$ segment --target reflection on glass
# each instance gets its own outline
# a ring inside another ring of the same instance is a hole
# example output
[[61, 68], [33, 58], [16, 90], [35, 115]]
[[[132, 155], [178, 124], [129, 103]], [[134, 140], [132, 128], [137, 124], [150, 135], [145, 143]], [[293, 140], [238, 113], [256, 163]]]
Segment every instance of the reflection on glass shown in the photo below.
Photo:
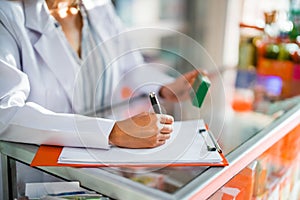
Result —
[[[227, 155], [259, 132], [281, 116], [275, 114], [282, 110], [285, 112], [292, 108], [299, 100], [299, 96], [282, 102], [278, 102], [270, 104], [269, 115], [256, 112], [232, 112], [230, 119], [226, 119], [222, 132], [222, 133], [218, 139], [220, 145], [226, 156]], [[169, 193], [174, 193], [207, 170], [210, 167], [165, 167], [163, 168], [132, 167], [128, 168], [102, 168], [114, 174], [119, 175], [144, 185], [150, 187]], [[133, 113], [135, 108], [141, 109], [142, 105], [148, 106], [147, 102], [149, 98], [145, 97], [141, 97], [125, 105], [127, 112], [129, 108]], [[115, 113], [122, 113], [120, 107], [114, 110]], [[136, 106], [134, 106], [136, 102]]]

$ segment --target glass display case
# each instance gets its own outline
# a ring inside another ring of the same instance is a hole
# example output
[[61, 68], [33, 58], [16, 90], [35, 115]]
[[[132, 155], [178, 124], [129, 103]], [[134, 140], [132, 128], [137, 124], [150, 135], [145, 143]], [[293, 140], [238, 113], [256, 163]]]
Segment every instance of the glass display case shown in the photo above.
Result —
[[[167, 167], [157, 168], [139, 167], [119, 168], [115, 167], [91, 168], [57, 167], [41, 167], [35, 168], [47, 173], [66, 180], [72, 181], [76, 180], [80, 182], [81, 186], [105, 195], [114, 199], [207, 199], [237, 174], [260, 156], [273, 145], [299, 125], [300, 119], [300, 107], [299, 100], [291, 101], [277, 102], [286, 104], [278, 104], [275, 106], [279, 110], [273, 115], [267, 115], [251, 111], [243, 112], [239, 112], [232, 110], [230, 104], [224, 104], [228, 106], [226, 117], [223, 122], [220, 134], [213, 132], [219, 143], [230, 166], [222, 167]], [[15, 176], [16, 172], [14, 166], [16, 161], [29, 166], [39, 146], [13, 143], [0, 141], [2, 160], [2, 174], [5, 199], [11, 199], [17, 195], [15, 184]], [[120, 113], [119, 117], [126, 113], [128, 106], [132, 108], [139, 108], [135, 111], [140, 112], [143, 106], [148, 105], [148, 97], [142, 97], [136, 99], [125, 105], [121, 104], [113, 109], [114, 113]], [[215, 123], [211, 123], [212, 129]], [[111, 114], [107, 111], [106, 116]]]

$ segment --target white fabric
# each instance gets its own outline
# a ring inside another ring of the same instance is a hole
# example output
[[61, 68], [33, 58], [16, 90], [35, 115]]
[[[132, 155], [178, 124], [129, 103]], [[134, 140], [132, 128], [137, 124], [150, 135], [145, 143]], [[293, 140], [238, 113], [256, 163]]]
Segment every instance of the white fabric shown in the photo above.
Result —
[[[97, 148], [109, 148], [108, 136], [116, 121], [99, 118], [87, 117], [77, 114], [83, 112], [74, 99], [78, 95], [77, 90], [80, 83], [77, 78], [81, 68], [65, 41], [64, 35], [53, 21], [44, 0], [2, 1], [0, 3], [0, 134], [0, 139], [18, 142], [70, 146], [85, 146]], [[109, 71], [105, 79], [105, 93], [101, 92], [102, 85], [98, 85], [100, 93], [96, 90], [97, 98], [104, 99], [105, 104], [109, 104], [113, 101], [120, 101], [118, 90], [119, 82], [113, 82], [122, 79], [134, 90], [138, 88], [139, 92], [157, 91], [164, 80], [170, 80], [165, 76], [147, 66], [141, 71], [142, 57], [137, 51], [130, 51], [130, 42], [115, 36], [122, 34], [123, 28], [115, 13], [112, 5], [109, 1], [97, 0], [86, 0], [84, 3], [91, 26], [99, 38], [101, 52]], [[144, 85], [147, 87], [139, 87]]]

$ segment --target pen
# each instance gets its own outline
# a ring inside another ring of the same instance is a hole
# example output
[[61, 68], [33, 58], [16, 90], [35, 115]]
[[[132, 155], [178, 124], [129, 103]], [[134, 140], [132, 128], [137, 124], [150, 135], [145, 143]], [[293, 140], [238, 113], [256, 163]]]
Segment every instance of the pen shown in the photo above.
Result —
[[203, 132], [207, 131], [204, 129], [199, 129], [199, 132], [203, 139], [207, 147], [207, 150], [210, 151], [215, 151], [216, 149], [216, 147], [213, 147], [208, 144], [205, 137], [204, 138]]
[[162, 114], [161, 108], [158, 100], [154, 92], [150, 92], [149, 95], [150, 101], [152, 105], [154, 112], [158, 114]]
[[208, 133], [216, 148], [219, 153], [222, 153], [222, 150], [214, 137], [212, 133], [208, 130], [207, 131]]

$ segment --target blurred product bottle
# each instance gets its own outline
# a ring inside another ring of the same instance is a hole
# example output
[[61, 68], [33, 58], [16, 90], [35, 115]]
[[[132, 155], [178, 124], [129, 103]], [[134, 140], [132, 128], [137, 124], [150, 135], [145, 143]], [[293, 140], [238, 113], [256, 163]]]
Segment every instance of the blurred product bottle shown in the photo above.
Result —
[[261, 38], [263, 34], [263, 28], [249, 25], [241, 23], [240, 26], [240, 33], [239, 52], [238, 69], [243, 70], [253, 70], [256, 66], [257, 55], [256, 48], [255, 44], [257, 40]]
[[258, 86], [265, 89], [266, 94], [267, 98], [272, 101], [287, 98], [293, 96], [292, 85], [295, 65], [293, 55], [297, 52], [299, 48], [298, 44], [294, 42], [291, 38], [291, 34], [294, 30], [292, 23], [288, 18], [278, 20], [277, 16], [278, 12], [277, 11], [273, 11], [264, 13], [266, 26], [265, 24], [264, 36], [262, 40], [257, 44], [258, 52], [258, 61], [257, 68]]
[[253, 87], [255, 84], [256, 78], [256, 74], [257, 50], [255, 44], [256, 40], [260, 39], [263, 33], [263, 29], [259, 27], [249, 25], [241, 23], [240, 26], [240, 32], [239, 53], [238, 68], [235, 83], [235, 92], [232, 104], [232, 108], [236, 111], [249, 111], [253, 109]]
[[289, 14], [289, 18], [293, 25], [293, 27], [289, 34], [289, 36], [292, 41], [297, 41], [297, 38], [300, 34], [300, 0], [290, 0], [290, 7]]
[[[290, 38], [292, 42], [293, 42], [299, 46], [300, 40], [299, 36], [300, 34], [300, 0], [290, 0], [290, 5], [289, 18], [293, 25], [293, 27], [289, 35]], [[291, 92], [292, 96], [299, 95], [300, 95], [300, 48], [297, 49], [297, 50], [292, 53], [291, 58], [294, 63], [294, 67], [293, 72], [291, 87]]]
[[[233, 101], [233, 109], [239, 111], [244, 111], [253, 109], [260, 112], [267, 110], [269, 104], [274, 101], [286, 99], [300, 94], [300, 36], [300, 0], [291, 0], [290, 9], [276, 8], [279, 10], [273, 10], [264, 12], [265, 26], [261, 29], [257, 27], [243, 24], [240, 25], [240, 35], [239, 58], [237, 74], [235, 86], [236, 88], [236, 97]], [[248, 94], [253, 92], [254, 100], [252, 101]]]

